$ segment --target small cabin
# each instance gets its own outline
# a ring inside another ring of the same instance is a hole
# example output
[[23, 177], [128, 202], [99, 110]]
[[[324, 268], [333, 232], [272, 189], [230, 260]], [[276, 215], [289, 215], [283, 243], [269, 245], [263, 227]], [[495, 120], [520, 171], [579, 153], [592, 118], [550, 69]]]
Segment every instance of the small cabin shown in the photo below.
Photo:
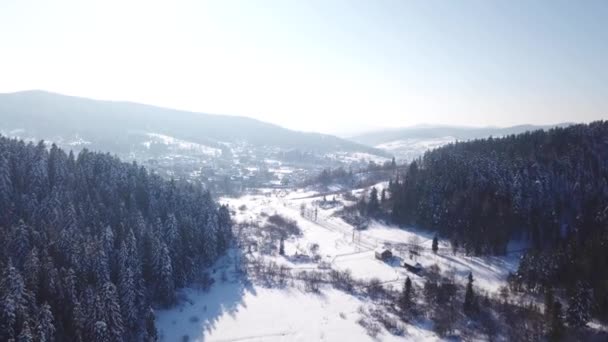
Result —
[[403, 267], [407, 269], [409, 271], [416, 274], [421, 272], [423, 268], [421, 264], [420, 263], [416, 263], [415, 265], [410, 264], [406, 262], [404, 262], [403, 265]]
[[386, 261], [392, 258], [392, 252], [390, 249], [382, 247], [375, 250], [375, 257], [380, 260], [385, 261]]

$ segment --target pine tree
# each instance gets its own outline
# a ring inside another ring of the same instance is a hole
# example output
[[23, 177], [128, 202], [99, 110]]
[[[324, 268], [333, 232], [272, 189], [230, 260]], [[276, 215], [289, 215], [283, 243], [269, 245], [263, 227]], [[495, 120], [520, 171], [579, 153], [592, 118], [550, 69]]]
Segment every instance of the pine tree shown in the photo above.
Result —
[[13, 205], [11, 201], [12, 196], [13, 192], [13, 186], [11, 177], [10, 172], [10, 168], [9, 163], [7, 159], [4, 155], [0, 154], [0, 225], [7, 227], [10, 222], [10, 218], [12, 217]]
[[169, 305], [173, 303], [174, 299], [174, 291], [173, 270], [171, 260], [168, 249], [164, 243], [162, 243], [159, 264], [160, 269], [157, 271], [159, 276], [158, 280], [159, 298], [165, 305]]
[[67, 335], [73, 336], [75, 342], [83, 341], [86, 327], [86, 320], [84, 311], [79, 301], [73, 303], [71, 319], [70, 324], [72, 328], [72, 333]]
[[[132, 328], [136, 327], [138, 319], [138, 314], [136, 305], [137, 297], [135, 284], [133, 270], [132, 272], [131, 268], [128, 263], [122, 266], [119, 272], [119, 295], [121, 311], [126, 326]], [[120, 248], [126, 252], [126, 245], [124, 249]]]
[[562, 306], [559, 301], [555, 301], [552, 306], [552, 310], [553, 316], [551, 322], [551, 328], [549, 332], [549, 339], [552, 341], [559, 341], [563, 335], [564, 329], [564, 325], [562, 313]]
[[399, 306], [403, 315], [407, 315], [409, 311], [411, 311], [413, 304], [413, 299], [412, 301], [413, 294], [412, 285], [411, 281], [409, 277], [407, 277], [404, 283], [404, 285], [399, 301]]
[[570, 326], [577, 327], [581, 327], [585, 326], [590, 319], [591, 303], [591, 291], [584, 285], [579, 282], [576, 287], [575, 292], [569, 299], [569, 304], [567, 310], [567, 321]]
[[544, 313], [545, 327], [546, 331], [550, 331], [553, 323], [554, 315], [553, 308], [555, 301], [553, 290], [550, 286], [545, 289], [544, 300]]
[[158, 336], [155, 323], [155, 317], [154, 312], [152, 308], [148, 308], [145, 321], [146, 321], [145, 326], [145, 331], [143, 341], [146, 342], [154, 342], [158, 341]]
[[96, 323], [95, 321], [93, 333], [92, 342], [109, 342], [111, 341], [109, 331], [108, 333], [108, 328], [106, 323], [102, 321], [97, 321]]
[[470, 272], [468, 278], [468, 282], [466, 288], [464, 303], [464, 306], [463, 304], [465, 314], [469, 315], [469, 316], [473, 315], [476, 311], [476, 300], [473, 288], [473, 284], [474, 280], [473, 277], [472, 272]]
[[35, 246], [30, 252], [27, 257], [24, 265], [25, 283], [27, 288], [32, 291], [37, 291], [39, 287], [41, 267], [40, 260], [38, 256], [38, 252]]
[[36, 328], [36, 341], [43, 342], [53, 342], [54, 340], [55, 331], [54, 320], [51, 308], [46, 302], [39, 308], [39, 313], [38, 320]]
[[29, 252], [30, 252], [31, 246], [29, 234], [29, 227], [21, 220], [18, 225], [13, 229], [11, 236], [10, 245], [10, 249], [12, 261], [17, 268], [21, 268], [22, 267]]
[[435, 235], [432, 241], [432, 250], [436, 255], [438, 251], [438, 237]]
[[18, 330], [18, 327], [22, 326], [24, 322], [28, 320], [28, 309], [31, 305], [32, 297], [31, 293], [27, 291], [22, 277], [18, 270], [13, 266], [10, 260], [0, 281], [0, 312], [0, 337], [6, 337], [7, 339], [14, 338]]
[[378, 193], [377, 189], [374, 187], [372, 187], [369, 197], [369, 201], [367, 204], [367, 212], [370, 216], [374, 216], [378, 213], [380, 206], [379, 207]]
[[27, 320], [25, 320], [22, 327], [21, 331], [17, 339], [17, 342], [33, 342], [34, 340], [33, 335], [30, 328]]
[[122, 340], [124, 328], [118, 296], [115, 285], [108, 281], [102, 288], [101, 293], [102, 304], [105, 312], [105, 321], [109, 338], [113, 341], [118, 341]]

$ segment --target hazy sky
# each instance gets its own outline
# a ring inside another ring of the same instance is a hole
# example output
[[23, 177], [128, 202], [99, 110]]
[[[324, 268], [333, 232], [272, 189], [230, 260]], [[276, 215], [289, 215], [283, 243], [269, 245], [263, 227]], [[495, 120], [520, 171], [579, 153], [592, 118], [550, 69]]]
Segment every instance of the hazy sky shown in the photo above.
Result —
[[515, 1], [385, 1], [377, 0], [189, 1], [59, 1], [0, 0], [0, 92], [37, 89], [95, 98], [133, 101], [204, 112], [250, 116], [291, 128], [335, 133], [384, 126], [404, 126], [423, 123], [502, 126], [523, 123], [551, 123], [608, 118], [608, 1], [539, 1], [535, 0]]

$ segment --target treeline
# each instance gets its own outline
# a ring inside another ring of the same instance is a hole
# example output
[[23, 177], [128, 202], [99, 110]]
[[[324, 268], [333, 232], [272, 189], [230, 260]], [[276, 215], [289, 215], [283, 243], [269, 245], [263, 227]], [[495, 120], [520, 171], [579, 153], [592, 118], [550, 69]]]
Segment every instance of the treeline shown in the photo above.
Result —
[[594, 314], [607, 318], [608, 312], [608, 207], [608, 122], [600, 121], [585, 125], [580, 125], [508, 136], [500, 139], [491, 138], [453, 144], [428, 152], [421, 158], [411, 164], [405, 177], [391, 184], [392, 216], [395, 222], [402, 224], [414, 224], [438, 231], [451, 240], [452, 244], [473, 254], [506, 253], [508, 242], [514, 239], [528, 240], [530, 247], [512, 281], [517, 288], [541, 292], [553, 286], [563, 289], [566, 297], [575, 298], [581, 287], [589, 291], [594, 303], [590, 309]]
[[[325, 186], [332, 184], [338, 184], [348, 186], [363, 182], [368, 183], [378, 180], [386, 179], [395, 172], [399, 167], [396, 163], [394, 156], [391, 161], [386, 161], [382, 164], [375, 163], [374, 161], [369, 161], [368, 166], [354, 171], [351, 167], [347, 172], [343, 167], [323, 169], [319, 174], [306, 181], [307, 185], [319, 184]], [[376, 175], [363, 177], [361, 175], [368, 173], [375, 173], [373, 172], [381, 173]], [[387, 175], [381, 175], [382, 171]]]
[[0, 137], [0, 320], [0, 341], [153, 341], [157, 339], [152, 305], [171, 305], [175, 299], [175, 290], [197, 279], [203, 266], [210, 265], [226, 250], [232, 238], [230, 216], [226, 207], [219, 207], [200, 186], [164, 180], [135, 164], [124, 163], [112, 156], [83, 150], [76, 156], [71, 152], [67, 154], [53, 145], [49, 150], [42, 141], [38, 145]]

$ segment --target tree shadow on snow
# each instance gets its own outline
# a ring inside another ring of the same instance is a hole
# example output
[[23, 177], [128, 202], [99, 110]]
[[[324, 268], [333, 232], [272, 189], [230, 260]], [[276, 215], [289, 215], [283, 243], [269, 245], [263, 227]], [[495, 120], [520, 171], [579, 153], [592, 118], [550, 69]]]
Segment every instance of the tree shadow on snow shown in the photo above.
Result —
[[[160, 340], [169, 342], [178, 341], [204, 341], [209, 334], [216, 329], [216, 325], [223, 315], [234, 316], [242, 308], [246, 308], [243, 298], [247, 292], [257, 296], [254, 288], [247, 278], [235, 272], [234, 263], [221, 260], [209, 270], [214, 281], [213, 285], [207, 291], [194, 288], [187, 288], [180, 291], [182, 299], [178, 305], [168, 310], [157, 312], [157, 324]], [[236, 252], [232, 251], [226, 258], [233, 260]]]

